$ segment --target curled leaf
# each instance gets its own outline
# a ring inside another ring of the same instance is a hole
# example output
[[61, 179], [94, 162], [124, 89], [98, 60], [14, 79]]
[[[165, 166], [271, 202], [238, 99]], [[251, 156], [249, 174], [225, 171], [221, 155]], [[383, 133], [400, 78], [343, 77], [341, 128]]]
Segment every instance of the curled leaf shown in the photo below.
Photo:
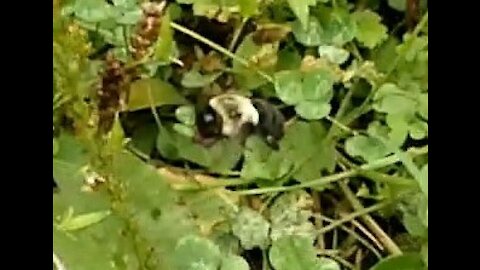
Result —
[[94, 212], [75, 216], [67, 215], [67, 217], [60, 222], [57, 227], [61, 230], [68, 231], [74, 231], [86, 228], [100, 222], [110, 215], [110, 211], [97, 211], [99, 212]]

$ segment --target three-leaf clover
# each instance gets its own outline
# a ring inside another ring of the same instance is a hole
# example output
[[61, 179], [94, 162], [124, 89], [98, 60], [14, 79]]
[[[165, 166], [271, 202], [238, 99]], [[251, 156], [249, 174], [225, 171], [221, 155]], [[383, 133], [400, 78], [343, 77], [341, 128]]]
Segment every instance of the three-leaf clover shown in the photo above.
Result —
[[282, 101], [289, 105], [294, 105], [297, 113], [302, 117], [309, 120], [321, 119], [329, 114], [331, 107], [329, 103], [333, 96], [333, 84], [334, 82], [332, 74], [328, 71], [323, 69], [312, 70], [314, 71], [303, 72], [296, 70], [280, 71], [275, 74], [275, 80], [274, 84], [277, 95]]

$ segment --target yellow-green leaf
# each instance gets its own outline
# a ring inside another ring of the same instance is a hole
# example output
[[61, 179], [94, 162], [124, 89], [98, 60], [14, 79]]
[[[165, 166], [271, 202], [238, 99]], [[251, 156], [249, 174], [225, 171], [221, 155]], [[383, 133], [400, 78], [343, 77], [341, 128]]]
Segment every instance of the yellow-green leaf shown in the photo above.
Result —
[[170, 26], [170, 13], [168, 12], [162, 17], [162, 22], [160, 28], [158, 40], [156, 44], [155, 51], [155, 58], [160, 61], [167, 61], [172, 54], [173, 46], [173, 32]]
[[423, 261], [420, 255], [415, 253], [416, 254], [406, 254], [395, 256], [388, 257], [382, 260], [369, 270], [388, 270], [392, 269], [399, 270], [425, 270], [427, 269], [423, 262]]
[[257, 11], [258, 5], [258, 1], [256, 0], [239, 0], [238, 3], [240, 7], [240, 10], [241, 14], [245, 17], [250, 17], [256, 13]]
[[68, 217], [65, 219], [59, 224], [58, 223], [58, 228], [65, 231], [73, 231], [82, 229], [90, 226], [100, 222], [105, 219], [109, 214], [110, 216], [110, 211], [97, 211], [99, 212], [95, 212], [74, 216], [76, 217]]
[[150, 78], [152, 79], [142, 79], [132, 83], [130, 91], [130, 95], [128, 105], [128, 111], [134, 111], [149, 108], [152, 106], [155, 107], [165, 105], [170, 105], [183, 104], [187, 103], [186, 99], [181, 95], [177, 91], [172, 85], [168, 83], [158, 79]]
[[358, 27], [358, 29], [356, 37], [365, 47], [370, 48], [374, 48], [382, 42], [388, 37], [387, 33], [387, 29], [381, 22], [381, 17], [376, 13], [372, 11], [368, 10], [354, 12], [353, 15]]
[[316, 4], [316, 0], [287, 0], [290, 7], [301, 23], [303, 28], [306, 29], [308, 25], [309, 17], [309, 6]]

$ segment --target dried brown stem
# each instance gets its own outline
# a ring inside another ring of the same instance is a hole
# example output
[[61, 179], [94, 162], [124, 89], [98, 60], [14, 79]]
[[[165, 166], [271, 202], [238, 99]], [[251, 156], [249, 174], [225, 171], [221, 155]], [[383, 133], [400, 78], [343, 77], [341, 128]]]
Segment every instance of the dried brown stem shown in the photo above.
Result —
[[[322, 214], [321, 201], [320, 195], [318, 191], [313, 191], [312, 194], [314, 200], [314, 204], [313, 208], [316, 213]], [[325, 249], [326, 248], [324, 238], [324, 234], [319, 233], [317, 237], [317, 247], [321, 250]], [[323, 222], [321, 218], [319, 218], [315, 217], [315, 225], [318, 230], [321, 230], [323, 227]]]
[[[360, 216], [360, 218], [366, 225], [387, 250], [387, 251], [393, 255], [400, 255], [403, 253], [400, 249], [396, 244], [382, 229], [369, 214], [365, 214]], [[352, 191], [348, 186], [346, 182], [342, 181], [338, 184], [355, 211], [361, 211], [365, 209], [361, 203], [356, 197]]]

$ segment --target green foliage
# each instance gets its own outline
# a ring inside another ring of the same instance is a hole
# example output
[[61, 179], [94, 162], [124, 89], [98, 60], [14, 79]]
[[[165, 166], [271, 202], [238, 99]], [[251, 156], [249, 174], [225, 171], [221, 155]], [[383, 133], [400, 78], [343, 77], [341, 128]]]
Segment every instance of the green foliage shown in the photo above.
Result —
[[277, 69], [280, 70], [294, 70], [299, 68], [301, 63], [301, 57], [299, 53], [296, 49], [291, 47], [287, 47], [279, 51], [278, 56]]
[[329, 259], [321, 258], [317, 258], [315, 250], [307, 237], [296, 236], [286, 236], [279, 239], [273, 243], [269, 253], [269, 258], [275, 270], [301, 270], [316, 270], [339, 269], [341, 268], [336, 262]]
[[399, 11], [405, 11], [406, 7], [407, 0], [388, 0], [388, 2], [389, 6]]
[[424, 195], [428, 198], [428, 164], [425, 164], [421, 170], [421, 172], [423, 177], [422, 178], [423, 181], [419, 183], [420, 188]]
[[[309, 181], [320, 177], [322, 170], [332, 171], [335, 164], [334, 158], [335, 152], [333, 146], [326, 137], [326, 131], [323, 125], [317, 122], [297, 122], [289, 128], [281, 145], [286, 157], [291, 160], [294, 165], [294, 177], [300, 181]], [[298, 141], [300, 137], [302, 141]]]
[[219, 248], [213, 243], [207, 239], [203, 239], [195, 236], [186, 236], [180, 239], [175, 249], [174, 258], [177, 269], [182, 270], [204, 269], [207, 270], [217, 270], [221, 262], [221, 256]]
[[183, 104], [186, 102], [185, 98], [178, 93], [174, 87], [167, 83], [157, 79], [143, 79], [134, 82], [131, 86], [128, 107], [129, 111], [141, 110], [143, 109], [165, 105], [179, 104]]
[[308, 25], [304, 25], [299, 21], [293, 22], [292, 29], [296, 39], [299, 42], [306, 46], [332, 45], [341, 46], [352, 40], [355, 36], [357, 29], [354, 19], [349, 14], [347, 10], [339, 7], [337, 8], [331, 8], [321, 5], [315, 11], [315, 16], [311, 16], [308, 20]]
[[362, 135], [358, 135], [348, 139], [345, 143], [345, 149], [349, 155], [354, 156], [358, 156], [362, 157], [365, 161], [370, 162], [381, 158], [385, 156], [390, 153], [384, 144], [378, 139], [374, 137], [366, 136]]
[[288, 173], [292, 165], [290, 161], [285, 159], [285, 156], [278, 152], [274, 151], [267, 146], [264, 141], [257, 137], [252, 137], [247, 140], [245, 147], [245, 154], [244, 152], [245, 161], [241, 173], [242, 177], [248, 179], [253, 179], [257, 178], [261, 179], [274, 180], [278, 179]]
[[223, 258], [220, 270], [249, 270], [250, 268], [248, 264], [242, 257], [235, 255], [227, 255], [229, 256]]
[[299, 20], [303, 28], [305, 29], [308, 27], [309, 23], [309, 6], [315, 5], [316, 4], [316, 0], [303, 0], [299, 1], [291, 0], [287, 0], [288, 3], [290, 7]]
[[188, 105], [185, 105], [178, 107], [175, 112], [175, 115], [178, 120], [184, 124], [189, 126], [193, 126], [195, 123], [195, 110], [194, 106]]
[[319, 46], [318, 51], [320, 56], [323, 57], [327, 58], [330, 62], [337, 64], [341, 64], [345, 62], [348, 58], [349, 57], [349, 53], [347, 50], [333, 46], [327, 45], [322, 45], [324, 46]]
[[422, 261], [421, 257], [416, 254], [404, 254], [406, 255], [394, 256], [390, 257], [383, 260], [373, 267], [372, 266], [371, 270], [385, 270], [389, 269], [408, 270], [406, 269], [415, 270], [421, 270], [426, 269]]
[[238, 4], [240, 7], [240, 11], [243, 17], [250, 17], [256, 13], [258, 8], [258, 1], [256, 0], [239, 0], [238, 3]]
[[292, 25], [293, 34], [294, 34], [297, 41], [306, 46], [318, 46], [327, 43], [324, 37], [324, 30], [321, 25], [319, 21], [314, 17], [310, 17], [308, 21], [308, 26], [304, 27], [299, 20], [295, 21]]
[[214, 243], [207, 239], [196, 236], [189, 235], [180, 239], [175, 249], [174, 258], [178, 270], [192, 270], [196, 269], [209, 270], [214, 270], [218, 269], [223, 270], [248, 270], [250, 269], [246, 261], [242, 257], [234, 255], [226, 255], [221, 253], [218, 247]]
[[419, 237], [427, 240], [428, 234], [428, 199], [422, 194], [415, 194], [409, 198], [409, 201], [404, 203], [400, 208], [403, 213], [403, 222], [408, 232], [413, 236]]
[[128, 27], [137, 24], [142, 14], [140, 7], [136, 0], [130, 0], [126, 1], [122, 0], [118, 1], [113, 1], [113, 6], [102, 0], [88, 0], [86, 1], [74, 1], [63, 9], [63, 13], [65, 16], [72, 15], [79, 20], [82, 26], [91, 31], [95, 31], [105, 42], [122, 47], [126, 47], [124, 36], [124, 27]]
[[257, 247], [264, 249], [268, 246], [269, 242], [268, 236], [270, 227], [270, 225], [266, 219], [259, 213], [248, 208], [242, 208], [235, 218], [232, 224], [232, 231], [234, 235], [238, 237], [243, 248], [248, 250]]
[[171, 18], [170, 20], [170, 15], [168, 12], [162, 19], [162, 23], [160, 27], [158, 40], [155, 46], [155, 51], [154, 58], [160, 61], [164, 61], [164, 62], [168, 61], [170, 57], [174, 54], [174, 48], [173, 31], [170, 26]]
[[[249, 179], [255, 178], [273, 180], [278, 180], [290, 174], [291, 176], [300, 181], [307, 181], [315, 179], [321, 176], [321, 169], [332, 170], [334, 165], [334, 148], [327, 142], [325, 129], [321, 124], [313, 122], [311, 123], [300, 121], [288, 128], [284, 137], [281, 141], [279, 151], [274, 151], [270, 148], [260, 139], [256, 137], [249, 138], [246, 144], [245, 161], [242, 171], [242, 177]], [[298, 138], [303, 138], [299, 143]]]
[[[53, 204], [54, 227], [53, 232], [54, 250], [69, 269], [112, 269], [112, 263], [134, 266], [138, 263], [132, 249], [132, 244], [127, 237], [120, 234], [121, 230], [125, 228], [125, 224], [115, 215], [106, 215], [110, 208], [108, 198], [103, 191], [94, 193], [82, 191], [84, 180], [82, 168], [87, 165], [86, 154], [73, 137], [63, 136], [58, 139], [62, 147], [54, 159], [54, 177], [61, 191], [54, 195]], [[78, 251], [84, 249], [83, 253]]]
[[[116, 200], [110, 205], [107, 194], [95, 192], [81, 192], [84, 181], [80, 170], [86, 160], [80, 158], [82, 153], [73, 140], [61, 139], [63, 147], [76, 151], [62, 152], [57, 155], [54, 165], [54, 177], [58, 182], [61, 193], [54, 198], [54, 216], [64, 216], [58, 222], [54, 232], [59, 238], [57, 246], [59, 251], [65, 250], [74, 250], [84, 245], [93, 252], [99, 252], [103, 249], [105, 265], [114, 257], [122, 258], [123, 254], [117, 250], [113, 241], [123, 241], [129, 244], [131, 249], [136, 246], [144, 251], [146, 256], [148, 252], [148, 246], [155, 246], [154, 254], [158, 257], [146, 263], [160, 264], [166, 266], [170, 264], [164, 257], [167, 252], [171, 252], [179, 237], [183, 236], [187, 232], [191, 233], [197, 224], [212, 224], [220, 220], [224, 210], [230, 208], [223, 199], [216, 200], [212, 194], [202, 196], [201, 192], [184, 200], [190, 207], [179, 206], [176, 202], [180, 195], [172, 191], [158, 173], [148, 166], [128, 155], [121, 155], [114, 160], [113, 171], [118, 181], [127, 187], [126, 191], [118, 190], [119, 194], [111, 194], [125, 199]], [[78, 263], [78, 269], [87, 269], [88, 265], [77, 261], [87, 255], [79, 254], [66, 254], [64, 259], [71, 264]], [[112, 208], [113, 214], [107, 216], [105, 210]], [[192, 211], [197, 218], [194, 222], [189, 216]], [[73, 215], [70, 209], [85, 214]], [[100, 245], [96, 241], [105, 241], [105, 246]], [[126, 230], [127, 235], [123, 236], [120, 230]], [[92, 238], [103, 236], [90, 243]], [[78, 175], [77, 179], [71, 179], [72, 175]], [[87, 245], [99, 245], [93, 249]], [[119, 248], [123, 248], [124, 243], [119, 243]], [[196, 208], [191, 205], [202, 205]], [[130, 237], [141, 242], [133, 241]], [[72, 256], [70, 263], [68, 256]], [[107, 234], [105, 230], [111, 230]], [[137, 238], [143, 238], [142, 242]], [[135, 258], [132, 254], [124, 256], [131, 256]], [[103, 263], [101, 261], [91, 263]]]
[[73, 217], [73, 208], [70, 208], [68, 212], [62, 218], [57, 225], [57, 229], [65, 232], [79, 230], [100, 222], [107, 217], [111, 213], [108, 211], [102, 211], [79, 215]]
[[235, 52], [235, 55], [249, 61], [253, 68], [249, 66], [247, 67], [235, 61], [233, 62], [232, 71], [237, 75], [238, 84], [241, 89], [248, 90], [257, 88], [268, 82], [254, 70], [257, 69], [267, 72], [272, 72], [275, 67], [277, 56], [278, 46], [272, 45], [273, 44], [258, 45], [254, 42], [251, 35], [247, 35], [242, 41]]
[[357, 27], [356, 22], [354, 16], [349, 14], [348, 10], [346, 8], [340, 7], [329, 8], [322, 6], [318, 10], [318, 15], [320, 18], [320, 23], [325, 26], [325, 34], [327, 38], [327, 44], [331, 45], [342, 46], [354, 39], [356, 35], [357, 31]]
[[205, 167], [214, 172], [225, 172], [234, 167], [240, 158], [243, 150], [241, 146], [237, 140], [229, 139], [223, 139], [211, 147], [205, 147], [196, 143], [190, 138], [175, 131], [174, 129], [167, 126], [162, 126], [157, 137], [157, 148], [161, 154], [170, 159], [175, 160], [187, 160]]
[[297, 191], [284, 194], [277, 198], [270, 209], [270, 218], [272, 227], [270, 236], [273, 242], [285, 236], [300, 236], [305, 237], [313, 243], [317, 235], [314, 226], [310, 220], [313, 216], [312, 205], [313, 207], [313, 201], [311, 197], [308, 193], [301, 191]]
[[[54, 0], [53, 33], [54, 68], [53, 109], [53, 176], [58, 186], [53, 195], [53, 229], [54, 253], [68, 269], [199, 269], [242, 270], [262, 268], [275, 270], [290, 269], [338, 270], [351, 264], [360, 269], [428, 269], [428, 14], [424, 0], [420, 1], [421, 21], [410, 31], [405, 33], [400, 20], [386, 17], [376, 0], [352, 4], [344, 0], [261, 1], [249, 0], [184, 0], [170, 1], [160, 15], [153, 15], [136, 0], [114, 0], [111, 4], [100, 0]], [[277, 150], [273, 149], [259, 136], [252, 134], [244, 138], [222, 138], [208, 146], [198, 142], [196, 110], [208, 97], [226, 91], [268, 99], [288, 118]], [[361, 211], [359, 205], [367, 207], [372, 201], [391, 202], [375, 216], [378, 225], [374, 231], [368, 224], [369, 238], [390, 238], [394, 243], [384, 247], [379, 259], [358, 236], [341, 233], [338, 219]], [[275, 37], [276, 32], [262, 27], [274, 24], [291, 30], [280, 42]], [[141, 60], [130, 54], [134, 42], [149, 46]], [[406, 1], [387, 1], [390, 7], [405, 12]], [[91, 56], [107, 44], [114, 46], [107, 55]], [[109, 116], [112, 124], [105, 132], [98, 124]], [[404, 228], [392, 227], [387, 231], [383, 224], [400, 223]], [[399, 245], [404, 255], [389, 256]], [[350, 181], [348, 188], [335, 182]], [[350, 254], [353, 247], [363, 256]]]
[[196, 70], [192, 70], [185, 74], [182, 79], [182, 86], [186, 87], [187, 88], [199, 88], [207, 86], [214, 82], [221, 74], [222, 73], [216, 73], [203, 75], [199, 72]]
[[193, 4], [193, 9], [194, 15], [200, 16], [204, 16], [211, 19], [215, 18], [220, 21], [225, 22], [232, 16], [236, 14], [241, 10], [247, 13], [252, 12], [252, 3], [245, 3], [248, 1], [224, 0], [177, 0], [178, 3], [183, 4]]
[[156, 142], [156, 138], [158, 130], [157, 126], [153, 123], [152, 123], [141, 126], [140, 128], [139, 128], [135, 130], [131, 137], [131, 142], [134, 147], [143, 153], [151, 153], [155, 147]]
[[364, 10], [353, 13], [353, 17], [357, 24], [358, 28], [356, 38], [366, 47], [371, 48], [375, 47], [387, 38], [387, 28], [380, 23], [381, 17], [377, 14], [368, 10]]
[[333, 88], [333, 79], [330, 72], [323, 70], [316, 70], [304, 73], [294, 70], [288, 71], [281, 71], [275, 74], [275, 89], [278, 96], [282, 101], [289, 105], [295, 105], [296, 112], [302, 117], [309, 120], [321, 119], [328, 115], [331, 109], [331, 105], [329, 103], [333, 95], [332, 86]]

